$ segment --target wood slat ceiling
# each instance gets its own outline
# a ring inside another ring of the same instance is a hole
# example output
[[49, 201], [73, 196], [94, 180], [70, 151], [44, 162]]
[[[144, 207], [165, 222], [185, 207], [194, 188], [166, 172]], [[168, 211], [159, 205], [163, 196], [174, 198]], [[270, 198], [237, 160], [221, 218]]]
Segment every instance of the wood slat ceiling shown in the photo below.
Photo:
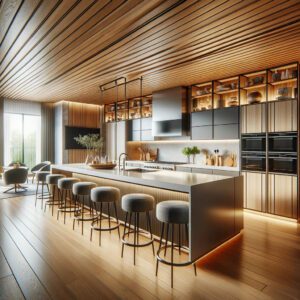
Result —
[[[107, 93], [100, 99], [99, 85], [124, 75], [128, 80], [143, 76], [143, 92], [147, 94], [153, 91], [174, 86], [191, 84], [257, 70], [300, 60], [300, 0], [223, 0], [181, 1], [103, 0], [99, 1], [93, 0], [47, 0], [5, 0], [1, 2], [0, 17], [0, 63], [0, 95], [4, 97], [40, 101], [56, 101], [65, 100], [92, 103], [106, 103], [114, 100], [114, 92]], [[136, 96], [140, 92], [137, 87]]]

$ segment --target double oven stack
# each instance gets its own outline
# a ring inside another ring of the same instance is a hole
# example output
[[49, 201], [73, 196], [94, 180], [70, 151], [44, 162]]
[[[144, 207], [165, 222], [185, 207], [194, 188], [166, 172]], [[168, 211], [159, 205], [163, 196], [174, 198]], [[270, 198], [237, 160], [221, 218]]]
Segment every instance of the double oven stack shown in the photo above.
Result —
[[266, 135], [265, 133], [251, 134], [243, 134], [241, 139], [242, 145], [242, 171], [252, 171], [265, 172], [277, 174], [286, 174], [297, 175], [297, 147], [298, 143], [297, 136], [297, 132], [273, 132]]

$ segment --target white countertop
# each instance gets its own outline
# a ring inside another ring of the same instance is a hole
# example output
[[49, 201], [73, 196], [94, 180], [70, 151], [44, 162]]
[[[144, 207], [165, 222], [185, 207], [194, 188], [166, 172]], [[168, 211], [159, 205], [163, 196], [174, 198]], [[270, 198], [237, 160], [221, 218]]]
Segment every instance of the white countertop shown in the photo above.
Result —
[[65, 164], [63, 165], [53, 165], [51, 169], [55, 169], [69, 172], [115, 180], [125, 182], [166, 189], [189, 193], [192, 186], [223, 180], [225, 180], [232, 177], [228, 176], [205, 174], [199, 174], [176, 171], [161, 170], [142, 173], [130, 170], [120, 171], [116, 168], [111, 170], [94, 169], [84, 164]]

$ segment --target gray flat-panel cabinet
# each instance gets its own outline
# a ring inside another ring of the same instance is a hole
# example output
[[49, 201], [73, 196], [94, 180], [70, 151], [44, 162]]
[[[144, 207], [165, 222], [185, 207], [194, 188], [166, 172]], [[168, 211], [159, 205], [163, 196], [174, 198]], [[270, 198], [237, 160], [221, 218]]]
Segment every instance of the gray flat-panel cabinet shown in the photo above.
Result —
[[191, 138], [194, 140], [208, 140], [213, 139], [213, 126], [203, 126], [199, 127], [192, 127], [191, 130]]
[[220, 125], [214, 126], [214, 138], [215, 140], [230, 139], [239, 139], [239, 124], [226, 124], [224, 125]]
[[226, 108], [218, 109], [214, 110], [214, 125], [219, 125], [228, 124], [239, 123], [239, 108], [237, 107], [228, 107], [230, 108]]
[[191, 114], [191, 127], [207, 126], [208, 125], [212, 126], [213, 124], [213, 110], [209, 110], [205, 111], [195, 112]]

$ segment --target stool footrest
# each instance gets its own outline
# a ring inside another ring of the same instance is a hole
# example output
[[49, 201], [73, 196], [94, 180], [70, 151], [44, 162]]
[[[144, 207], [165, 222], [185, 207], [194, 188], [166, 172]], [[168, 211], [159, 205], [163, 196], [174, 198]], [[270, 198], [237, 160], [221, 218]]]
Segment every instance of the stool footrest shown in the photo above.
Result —
[[[194, 262], [190, 261], [180, 262], [182, 263], [177, 263], [173, 262], [173, 263], [170, 261], [160, 257], [160, 253], [161, 251], [166, 249], [167, 248], [172, 248], [172, 246], [170, 245], [163, 245], [165, 246], [161, 246], [161, 247], [157, 252], [156, 257], [158, 261], [167, 265], [172, 266], [181, 267], [190, 265], [194, 263]], [[179, 250], [179, 246], [178, 245], [174, 245], [173, 248], [178, 248]]]
[[121, 238], [122, 243], [128, 246], [133, 247], [144, 247], [150, 245], [154, 243], [154, 238], [150, 239], [149, 241], [142, 244], [138, 244], [130, 243], [129, 241], [125, 240], [125, 236], [129, 236], [127, 235], [135, 233], [134, 232], [134, 230], [132, 230], [128, 232]]

